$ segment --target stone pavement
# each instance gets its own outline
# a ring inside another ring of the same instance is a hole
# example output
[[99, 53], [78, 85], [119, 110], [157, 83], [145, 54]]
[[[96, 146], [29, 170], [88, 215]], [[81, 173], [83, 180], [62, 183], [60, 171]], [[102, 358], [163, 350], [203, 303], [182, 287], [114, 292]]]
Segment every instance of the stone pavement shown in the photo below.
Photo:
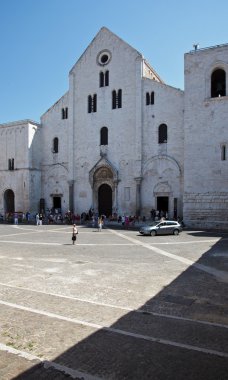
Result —
[[106, 228], [101, 233], [94, 228], [80, 226], [76, 247], [71, 244], [71, 226], [57, 225], [48, 226], [13, 225], [0, 225], [0, 380], [25, 379], [81, 379], [94, 380], [98, 379], [207, 380], [228, 380], [228, 234], [219, 232], [185, 231], [177, 236], [142, 237], [137, 232]]

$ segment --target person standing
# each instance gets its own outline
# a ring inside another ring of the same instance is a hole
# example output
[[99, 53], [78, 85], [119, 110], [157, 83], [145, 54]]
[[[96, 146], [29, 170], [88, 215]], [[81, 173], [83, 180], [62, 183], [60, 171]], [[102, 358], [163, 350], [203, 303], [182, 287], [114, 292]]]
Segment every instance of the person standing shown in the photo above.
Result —
[[99, 217], [98, 220], [98, 231], [101, 232], [102, 231], [103, 221], [102, 217]]
[[42, 225], [43, 223], [43, 215], [41, 212], [39, 215], [39, 225]]
[[36, 213], [36, 225], [38, 226], [40, 224], [39, 221], [39, 215], [40, 214]]
[[18, 215], [16, 211], [14, 214], [14, 224], [17, 225], [18, 225]]
[[72, 244], [75, 245], [76, 237], [77, 233], [78, 235], [78, 231], [76, 225], [77, 224], [73, 224], [72, 237]]

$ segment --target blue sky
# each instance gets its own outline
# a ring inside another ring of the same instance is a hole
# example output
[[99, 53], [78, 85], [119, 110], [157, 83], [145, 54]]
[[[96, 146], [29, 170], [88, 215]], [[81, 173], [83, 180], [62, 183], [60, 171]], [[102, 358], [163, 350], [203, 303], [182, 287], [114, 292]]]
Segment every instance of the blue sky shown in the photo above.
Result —
[[105, 26], [143, 54], [164, 81], [171, 86], [184, 89], [184, 54], [192, 49], [193, 43], [199, 43], [200, 48], [221, 44], [228, 43], [228, 0], [217, 1], [213, 0], [143, 0], [36, 0], [0, 0], [0, 123], [26, 119], [31, 119], [39, 122], [40, 116], [62, 96], [68, 89], [68, 75], [69, 71], [97, 33], [101, 27]]

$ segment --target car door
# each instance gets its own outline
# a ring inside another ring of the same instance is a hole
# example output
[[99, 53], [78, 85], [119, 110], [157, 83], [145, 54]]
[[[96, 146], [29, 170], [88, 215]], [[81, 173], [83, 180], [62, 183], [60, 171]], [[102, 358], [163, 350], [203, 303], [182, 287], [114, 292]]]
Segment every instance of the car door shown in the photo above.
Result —
[[162, 235], [166, 234], [166, 224], [165, 222], [161, 222], [161, 224], [160, 222], [157, 229], [157, 233], [158, 235]]
[[175, 226], [173, 225], [176, 223], [170, 222], [166, 222], [166, 233], [168, 234], [172, 234], [173, 232], [173, 230]]

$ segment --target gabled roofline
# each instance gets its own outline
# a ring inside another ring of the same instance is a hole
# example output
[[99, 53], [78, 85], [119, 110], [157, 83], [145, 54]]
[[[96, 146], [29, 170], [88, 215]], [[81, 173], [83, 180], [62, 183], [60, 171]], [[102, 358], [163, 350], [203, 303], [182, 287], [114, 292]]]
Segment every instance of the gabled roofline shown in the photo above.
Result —
[[82, 57], [90, 47], [98, 36], [103, 30], [107, 31], [113, 35], [120, 41], [128, 46], [132, 49], [139, 55], [143, 58], [143, 56], [139, 51], [134, 48], [129, 44], [114, 33], [106, 27], [102, 27], [99, 31], [95, 36], [87, 47], [76, 62], [73, 66], [69, 72], [69, 74], [71, 74], [77, 64], [81, 59]]
[[0, 127], [5, 127], [16, 126], [24, 124], [32, 124], [38, 126], [38, 127], [42, 125], [41, 124], [30, 119], [26, 119], [22, 120], [16, 121], [5, 123], [0, 124]]
[[67, 95], [69, 94], [69, 90], [67, 90], [64, 95], [63, 95], [51, 106], [41, 115], [41, 118], [48, 112], [56, 105], [63, 99], [61, 98], [63, 98]]

